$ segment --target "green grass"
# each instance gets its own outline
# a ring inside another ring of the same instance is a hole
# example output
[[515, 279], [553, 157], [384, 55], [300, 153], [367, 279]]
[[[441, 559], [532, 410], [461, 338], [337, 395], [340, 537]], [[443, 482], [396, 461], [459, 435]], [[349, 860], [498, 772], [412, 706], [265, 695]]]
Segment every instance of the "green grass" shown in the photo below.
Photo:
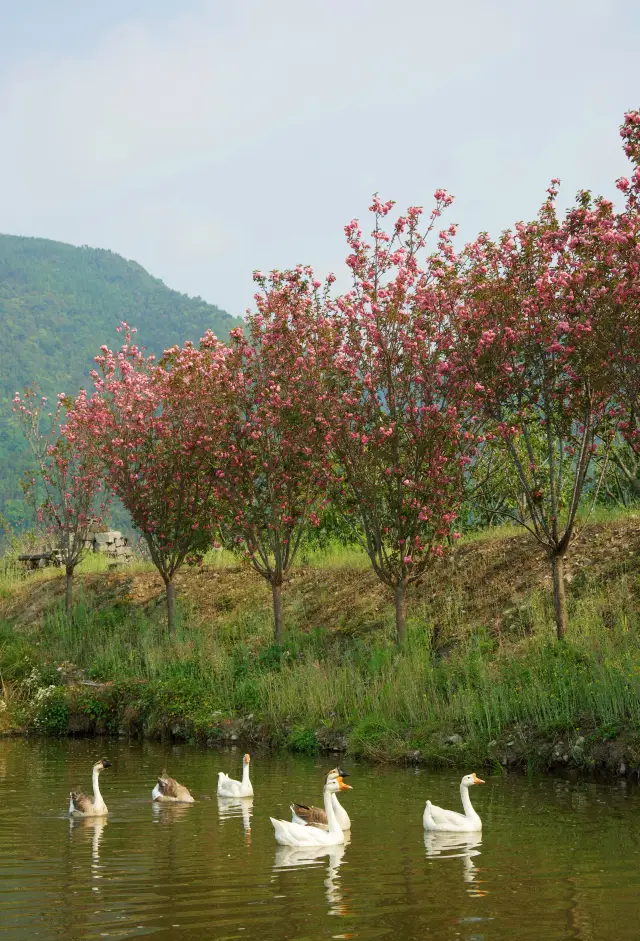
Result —
[[462, 534], [459, 543], [461, 544], [495, 540], [496, 539], [503, 539], [515, 536], [522, 535], [524, 527], [514, 522], [512, 523], [502, 523], [499, 525], [470, 531]]
[[592, 728], [640, 726], [640, 627], [633, 598], [636, 577], [623, 576], [612, 586], [586, 591], [572, 605], [572, 628], [566, 644], [552, 641], [552, 615], [546, 599], [536, 595], [517, 616], [506, 647], [480, 627], [465, 633], [445, 660], [436, 657], [431, 647], [432, 624], [411, 618], [409, 646], [400, 654], [394, 646], [391, 610], [384, 627], [371, 637], [346, 638], [322, 629], [305, 634], [295, 622], [284, 646], [274, 647], [269, 610], [243, 611], [217, 626], [195, 625], [184, 603], [175, 636], [168, 637], [160, 609], [154, 617], [126, 603], [100, 610], [81, 600], [69, 622], [60, 607], [49, 612], [36, 639], [17, 634], [5, 623], [0, 634], [0, 669], [5, 680], [19, 684], [36, 668], [46, 680], [56, 682], [56, 666], [71, 663], [84, 670], [89, 679], [125, 684], [145, 680], [145, 721], [152, 726], [164, 709], [174, 722], [177, 717], [195, 729], [214, 727], [217, 713], [230, 717], [252, 713], [273, 730], [288, 730], [290, 747], [312, 749], [310, 736], [323, 729], [343, 730], [349, 735], [352, 750], [375, 757], [390, 757], [455, 732], [473, 744], [498, 738], [505, 729], [521, 726], [540, 732], [573, 728], [582, 723]]
[[[416, 601], [408, 617], [409, 643], [401, 653], [395, 648], [392, 604], [364, 603], [352, 616], [359, 630], [322, 622], [324, 594], [314, 596], [314, 627], [308, 622], [308, 591], [331, 593], [346, 569], [359, 571], [368, 565], [365, 554], [356, 547], [308, 550], [300, 562], [323, 570], [323, 579], [309, 578], [303, 592], [285, 592], [285, 617], [289, 632], [282, 647], [273, 644], [268, 592], [247, 588], [238, 604], [237, 583], [224, 578], [239, 579], [237, 558], [225, 552], [212, 552], [207, 561], [215, 570], [215, 615], [204, 623], [185, 590], [179, 596], [179, 620], [173, 636], [167, 634], [162, 593], [145, 606], [83, 592], [79, 581], [73, 617], [68, 621], [59, 603], [48, 611], [37, 631], [18, 631], [10, 622], [0, 623], [0, 670], [5, 700], [15, 703], [17, 715], [40, 731], [62, 729], [69, 708], [104, 718], [111, 730], [133, 721], [135, 730], [152, 734], [168, 727], [187, 738], [214, 739], [223, 719], [253, 715], [270, 739], [295, 750], [313, 752], [325, 736], [345, 735], [352, 752], [377, 759], [402, 757], [415, 748], [440, 760], [454, 760], [442, 742], [455, 732], [467, 744], [461, 754], [487, 758], [491, 741], [521, 733], [530, 737], [575, 734], [576, 729], [601, 737], [629, 731], [640, 738], [640, 586], [637, 572], [620, 569], [606, 577], [580, 571], [569, 591], [570, 627], [566, 643], [556, 642], [550, 592], [537, 589], [504, 610], [487, 613], [487, 623], [468, 620], [466, 599], [444, 583], [436, 583], [437, 605]], [[89, 686], [61, 704], [68, 692], [52, 693], [37, 705], [34, 690], [56, 686], [71, 663], [90, 680], [113, 684], [96, 693]], [[81, 566], [89, 574], [105, 572], [109, 561], [91, 556]], [[0, 596], [15, 591], [16, 581], [0, 579]], [[58, 576], [52, 569], [29, 576], [38, 581]], [[349, 579], [341, 597], [353, 605]], [[152, 571], [147, 562], [128, 570]], [[374, 627], [359, 623], [369, 617]], [[504, 526], [493, 535], [505, 536]]]
[[[53, 566], [29, 571], [17, 559], [17, 555], [8, 555], [0, 560], [0, 598], [7, 597], [18, 587], [24, 584], [27, 579], [30, 585], [60, 577], [61, 570]], [[88, 553], [76, 568], [76, 575], [106, 573], [113, 564], [113, 560], [99, 553]], [[155, 571], [153, 564], [143, 559], [136, 559], [132, 562], [127, 564], [126, 570], [131, 572], [150, 571]]]
[[596, 505], [591, 512], [585, 507], [579, 508], [577, 516], [577, 527], [578, 531], [586, 524], [592, 525], [622, 522], [628, 519], [640, 516], [640, 503], [634, 501], [628, 507], [604, 505]]
[[301, 547], [298, 560], [300, 564], [327, 569], [344, 568], [361, 569], [370, 567], [369, 559], [364, 548], [356, 544], [348, 546], [332, 543], [325, 548], [307, 547]]
[[[579, 532], [586, 523], [593, 525], [612, 523], [640, 515], [640, 502], [632, 502], [629, 506], [597, 504], [593, 509], [588, 505], [583, 505], [579, 508], [576, 519], [576, 527]], [[526, 531], [523, 526], [515, 522], [509, 522], [482, 529], [472, 530], [461, 535], [460, 544], [508, 538], [521, 535]]]

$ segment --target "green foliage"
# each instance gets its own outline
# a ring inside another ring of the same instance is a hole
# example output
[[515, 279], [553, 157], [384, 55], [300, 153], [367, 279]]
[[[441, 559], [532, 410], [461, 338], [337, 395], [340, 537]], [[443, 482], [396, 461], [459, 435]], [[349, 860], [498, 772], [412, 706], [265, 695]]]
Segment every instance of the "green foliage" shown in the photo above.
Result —
[[67, 733], [69, 716], [69, 705], [67, 693], [64, 687], [55, 687], [51, 686], [39, 689], [36, 695], [32, 724], [38, 731], [49, 734], [63, 735]]
[[[188, 741], [214, 741], [229, 731], [230, 720], [251, 715], [273, 742], [310, 755], [335, 739], [347, 740], [350, 752], [376, 760], [402, 758], [417, 748], [428, 761], [449, 763], [487, 757], [489, 741], [542, 736], [593, 735], [612, 737], [640, 727], [640, 618], [637, 604], [638, 576], [621, 573], [601, 581], [596, 574], [571, 594], [571, 628], [565, 643], [553, 642], [553, 613], [545, 592], [531, 593], [503, 624], [500, 634], [484, 623], [469, 623], [459, 611], [455, 616], [457, 630], [445, 654], [433, 652], [430, 615], [413, 612], [406, 651], [394, 648], [392, 622], [383, 612], [386, 626], [354, 638], [318, 627], [308, 632], [304, 606], [289, 608], [292, 631], [283, 645], [273, 645], [269, 607], [262, 594], [238, 607], [227, 605], [219, 621], [203, 624], [190, 616], [183, 600], [175, 637], [164, 631], [161, 608], [102, 598], [82, 598], [69, 622], [59, 607], [51, 609], [37, 630], [29, 633], [0, 621], [0, 675], [18, 703], [27, 702], [26, 719], [35, 729], [60, 734], [74, 716], [79, 728], [173, 736]], [[105, 686], [61, 686], [60, 665], [65, 674], [105, 681]], [[544, 754], [524, 751], [522, 760], [545, 763]], [[446, 737], [459, 734], [464, 744], [446, 745]]]
[[11, 682], [23, 682], [32, 671], [39, 658], [38, 652], [33, 646], [32, 642], [23, 635], [15, 632], [11, 624], [5, 621], [0, 621], [0, 670], [3, 680]]
[[14, 393], [35, 381], [52, 403], [60, 391], [74, 396], [80, 386], [90, 385], [89, 374], [101, 344], [118, 346], [117, 326], [123, 319], [138, 328], [138, 340], [152, 353], [161, 354], [165, 348], [190, 340], [197, 342], [208, 328], [224, 340], [240, 321], [202, 300], [172, 291], [137, 264], [109, 251], [82, 247], [41, 239], [0, 235], [0, 391], [0, 511], [12, 522], [19, 522], [26, 512], [19, 483], [27, 458], [24, 440], [10, 409]]
[[304, 536], [301, 545], [301, 556], [305, 559], [315, 551], [333, 548], [337, 545], [346, 546], [364, 545], [364, 538], [358, 518], [353, 515], [347, 518], [338, 509], [344, 501], [344, 496], [337, 493], [332, 495], [334, 499], [319, 513], [319, 525], [315, 527], [309, 527]]
[[375, 760], [405, 756], [408, 749], [408, 743], [393, 717], [383, 717], [377, 714], [366, 716], [356, 723], [349, 735], [349, 749], [353, 754]]
[[297, 726], [289, 732], [286, 742], [288, 748], [292, 751], [305, 754], [314, 755], [318, 753], [320, 747], [315, 732], [311, 729]]
[[111, 697], [107, 697], [92, 687], [80, 687], [74, 691], [73, 704], [73, 709], [95, 723], [103, 723], [110, 733], [116, 731], [113, 720]]

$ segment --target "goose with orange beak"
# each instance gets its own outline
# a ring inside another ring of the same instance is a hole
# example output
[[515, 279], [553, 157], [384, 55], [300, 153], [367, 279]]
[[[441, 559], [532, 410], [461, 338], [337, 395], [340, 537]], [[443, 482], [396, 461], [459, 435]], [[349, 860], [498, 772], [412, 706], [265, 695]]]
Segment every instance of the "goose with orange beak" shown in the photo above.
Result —
[[444, 809], [433, 804], [427, 800], [423, 818], [424, 829], [429, 831], [444, 832], [476, 832], [482, 830], [482, 822], [479, 816], [472, 806], [469, 794], [469, 787], [478, 784], [486, 783], [474, 773], [463, 776], [460, 786], [461, 801], [464, 809], [464, 813]]
[[[309, 825], [321, 827], [326, 830], [328, 826], [327, 815], [323, 809], [293, 802], [290, 806], [292, 813], [292, 822], [304, 825]], [[350, 831], [351, 827], [351, 821], [346, 811], [339, 802], [336, 794], [332, 793], [331, 798], [337, 820], [343, 831]], [[340, 768], [334, 768], [329, 774], [334, 773], [338, 775], [343, 779], [349, 775]]]
[[218, 772], [218, 779], [217, 794], [219, 797], [236, 798], [252, 797], [254, 792], [249, 776], [250, 762], [250, 756], [248, 753], [243, 756], [243, 773], [241, 781], [230, 778], [225, 772]]
[[328, 846], [345, 843], [344, 832], [337, 819], [332, 799], [332, 795], [344, 790], [351, 789], [351, 786], [345, 783], [337, 768], [327, 774], [324, 787], [324, 805], [327, 821], [327, 830], [294, 822], [270, 818], [274, 828], [276, 841], [281, 845], [296, 846]]

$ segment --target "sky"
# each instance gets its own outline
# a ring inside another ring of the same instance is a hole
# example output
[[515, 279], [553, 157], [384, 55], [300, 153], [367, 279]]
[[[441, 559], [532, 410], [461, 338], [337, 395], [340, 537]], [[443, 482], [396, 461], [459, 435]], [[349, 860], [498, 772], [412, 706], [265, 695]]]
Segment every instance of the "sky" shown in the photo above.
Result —
[[640, 106], [640, 5], [634, 0], [455, 0], [103, 0], [0, 0], [0, 231], [108, 248], [137, 261], [168, 285], [240, 315], [253, 296], [252, 271], [310, 263], [322, 276], [332, 270], [344, 277], [344, 225], [355, 217], [365, 219], [373, 192], [402, 206], [431, 205], [433, 192], [442, 186], [456, 197], [444, 220], [459, 223], [461, 238], [470, 239], [481, 229], [496, 234], [516, 221], [534, 217], [552, 177], [562, 178], [562, 198], [568, 206], [579, 187], [615, 197], [615, 179], [628, 170], [617, 132], [625, 110]]

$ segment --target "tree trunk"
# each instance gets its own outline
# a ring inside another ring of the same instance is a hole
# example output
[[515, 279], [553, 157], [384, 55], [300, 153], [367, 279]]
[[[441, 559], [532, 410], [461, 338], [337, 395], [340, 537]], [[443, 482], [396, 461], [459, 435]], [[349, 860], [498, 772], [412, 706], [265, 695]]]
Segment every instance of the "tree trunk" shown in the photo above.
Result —
[[406, 641], [406, 618], [405, 595], [405, 584], [401, 582], [395, 587], [395, 606], [396, 628], [396, 642], [398, 646], [403, 646]]
[[66, 617], [69, 618], [72, 606], [72, 582], [74, 570], [73, 566], [66, 566], [66, 580], [65, 603], [65, 609]]
[[273, 611], [274, 615], [274, 627], [275, 631], [274, 635], [275, 643], [282, 644], [284, 637], [284, 625], [282, 616], [281, 593], [281, 585], [272, 582]]
[[565, 587], [564, 574], [564, 555], [556, 554], [551, 554], [551, 560], [553, 579], [553, 596], [557, 635], [558, 640], [562, 640], [565, 636], [567, 624], [567, 617]]
[[175, 586], [173, 582], [170, 580], [165, 582], [167, 606], [167, 625], [169, 634], [173, 634], [175, 623], [175, 609], [176, 599]]

